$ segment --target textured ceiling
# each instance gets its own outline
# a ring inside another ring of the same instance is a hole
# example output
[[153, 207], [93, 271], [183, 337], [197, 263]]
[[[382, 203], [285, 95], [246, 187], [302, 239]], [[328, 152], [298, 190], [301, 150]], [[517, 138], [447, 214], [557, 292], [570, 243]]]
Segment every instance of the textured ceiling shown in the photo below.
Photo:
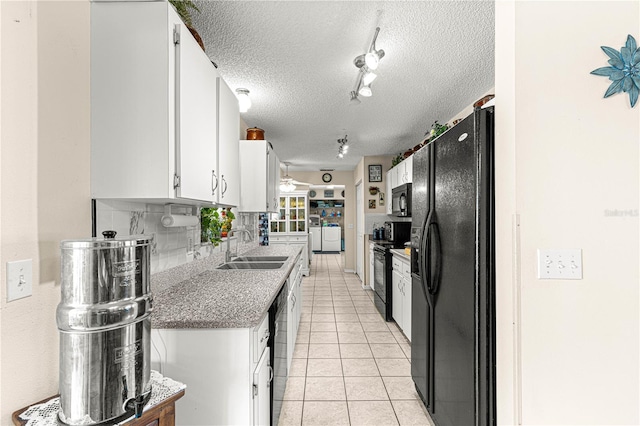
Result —
[[[242, 117], [248, 125], [262, 128], [282, 161], [291, 163], [290, 170], [317, 170], [321, 168], [352, 170], [362, 156], [397, 154], [420, 142], [433, 121], [445, 122], [494, 86], [494, 1], [405, 1], [401, 2], [333, 1], [196, 1], [201, 13], [194, 13], [194, 25], [204, 40], [209, 57], [218, 65], [219, 72], [232, 89], [243, 87], [249, 89], [253, 105]], [[360, 105], [349, 105], [349, 93], [354, 87], [358, 72], [352, 61], [369, 47], [376, 25], [381, 28], [375, 47], [386, 52], [377, 71], [378, 77], [372, 85], [373, 97], [362, 99]], [[346, 134], [349, 141], [349, 154], [342, 160], [337, 159], [338, 140]]]

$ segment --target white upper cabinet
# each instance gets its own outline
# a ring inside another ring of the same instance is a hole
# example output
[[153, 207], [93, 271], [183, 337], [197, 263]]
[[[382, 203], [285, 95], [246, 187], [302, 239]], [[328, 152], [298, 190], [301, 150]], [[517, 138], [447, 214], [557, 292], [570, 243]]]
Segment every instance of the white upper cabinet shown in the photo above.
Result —
[[279, 186], [280, 175], [279, 160], [269, 143], [263, 140], [240, 140], [240, 202], [237, 210], [244, 212], [278, 212]]
[[388, 171], [387, 178], [391, 183], [391, 189], [398, 187], [407, 183], [412, 183], [413, 156], [410, 156]]
[[[168, 2], [91, 2], [91, 198], [131, 199], [190, 204], [210, 204], [237, 205], [239, 189], [237, 143], [239, 131], [238, 105], [234, 95], [220, 79], [218, 72]], [[226, 188], [224, 198], [219, 191]]]
[[412, 178], [413, 160], [413, 156], [410, 156], [404, 160], [400, 165], [404, 165], [402, 171], [402, 177], [401, 184], [410, 183], [412, 183]]
[[278, 212], [278, 204], [280, 193], [279, 185], [280, 183], [280, 161], [274, 150], [270, 149], [268, 152], [268, 163], [267, 186], [267, 211], [272, 212]]
[[179, 42], [175, 44], [177, 60], [176, 72], [179, 84], [176, 93], [177, 117], [176, 115], [177, 136], [175, 141], [177, 161], [176, 175], [180, 178], [176, 189], [176, 197], [215, 202], [213, 187], [217, 184], [220, 188], [220, 176], [216, 176], [217, 152], [216, 146], [217, 130], [217, 82], [218, 76], [214, 66], [191, 35], [187, 28], [181, 24], [176, 24], [175, 29]]
[[386, 179], [385, 183], [386, 189], [386, 214], [391, 215], [392, 213], [392, 191], [393, 187], [392, 178], [395, 172], [393, 168], [386, 172]]
[[234, 93], [222, 79], [218, 77], [218, 158], [219, 180], [218, 188], [214, 191], [214, 195], [217, 199], [218, 204], [228, 206], [238, 206], [240, 198], [239, 141], [240, 118], [238, 101]]

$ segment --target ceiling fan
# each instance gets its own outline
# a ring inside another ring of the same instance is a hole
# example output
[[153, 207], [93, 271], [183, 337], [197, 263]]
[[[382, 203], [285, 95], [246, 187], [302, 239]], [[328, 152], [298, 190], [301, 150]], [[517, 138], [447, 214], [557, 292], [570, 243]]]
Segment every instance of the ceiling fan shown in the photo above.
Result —
[[296, 190], [296, 185], [301, 185], [306, 186], [313, 185], [310, 183], [302, 182], [295, 180], [288, 174], [288, 170], [289, 164], [285, 162], [286, 170], [286, 174], [281, 177], [280, 184], [280, 190], [283, 192], [291, 192]]

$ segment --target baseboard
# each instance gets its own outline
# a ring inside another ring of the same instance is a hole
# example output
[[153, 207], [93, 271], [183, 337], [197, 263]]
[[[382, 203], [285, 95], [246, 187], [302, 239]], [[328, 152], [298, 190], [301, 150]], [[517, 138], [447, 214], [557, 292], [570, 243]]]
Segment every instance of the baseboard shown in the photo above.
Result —
[[355, 270], [348, 269], [344, 269], [344, 272], [347, 273], [351, 273], [355, 274]]

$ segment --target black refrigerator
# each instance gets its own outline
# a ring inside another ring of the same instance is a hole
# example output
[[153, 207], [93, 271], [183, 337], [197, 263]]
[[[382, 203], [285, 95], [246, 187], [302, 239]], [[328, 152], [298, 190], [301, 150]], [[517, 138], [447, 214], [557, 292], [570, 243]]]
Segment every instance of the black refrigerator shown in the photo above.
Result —
[[470, 426], [495, 425], [495, 332], [494, 177], [493, 143], [494, 139], [494, 107], [476, 110], [458, 124], [414, 154], [413, 167], [411, 257], [412, 279], [412, 333], [411, 372], [416, 388], [437, 426], [460, 425]]

